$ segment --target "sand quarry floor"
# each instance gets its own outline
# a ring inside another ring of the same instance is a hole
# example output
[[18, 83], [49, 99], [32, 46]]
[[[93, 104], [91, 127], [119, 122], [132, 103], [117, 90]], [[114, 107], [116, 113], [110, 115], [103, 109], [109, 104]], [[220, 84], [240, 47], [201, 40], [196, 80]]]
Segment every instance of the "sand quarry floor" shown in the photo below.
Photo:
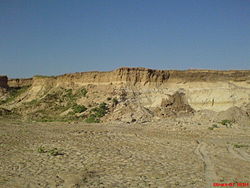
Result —
[[212, 130], [207, 129], [212, 125], [195, 122], [183, 118], [178, 120], [170, 120], [141, 124], [87, 124], [79, 122], [68, 123], [64, 122], [39, 123], [35, 122], [31, 123], [1, 120], [0, 125], [0, 187], [9, 188], [63, 187], [68, 188], [88, 187], [109, 188], [120, 187], [124, 188], [135, 187], [141, 188], [150, 187], [154, 188], [183, 187], [195, 188], [214, 187], [212, 183], [235, 183], [235, 187], [239, 187], [237, 183], [250, 183], [250, 129], [237, 126], [230, 128], [220, 125]]

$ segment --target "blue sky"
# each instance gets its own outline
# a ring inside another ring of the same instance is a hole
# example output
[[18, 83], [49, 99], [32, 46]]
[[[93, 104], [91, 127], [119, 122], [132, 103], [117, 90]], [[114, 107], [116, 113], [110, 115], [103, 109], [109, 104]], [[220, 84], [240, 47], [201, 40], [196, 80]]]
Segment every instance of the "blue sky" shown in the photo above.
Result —
[[37, 74], [48, 75], [56, 75], [66, 73], [96, 70], [103, 71], [112, 70], [122, 66], [155, 68], [156, 69], [189, 69], [193, 68], [210, 69], [250, 69], [250, 0], [69, 0], [39, 0], [35, 1], [29, 0], [0, 0], [0, 73], [12, 77], [30, 77]]

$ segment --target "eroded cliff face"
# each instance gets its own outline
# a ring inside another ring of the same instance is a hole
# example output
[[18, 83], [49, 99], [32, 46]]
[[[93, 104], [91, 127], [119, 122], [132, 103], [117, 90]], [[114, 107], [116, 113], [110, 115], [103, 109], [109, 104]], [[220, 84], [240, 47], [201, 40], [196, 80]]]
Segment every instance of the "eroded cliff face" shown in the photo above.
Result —
[[250, 102], [250, 71], [224, 71], [202, 70], [189, 70], [185, 71], [167, 70], [155, 70], [143, 68], [125, 68], [127, 67], [108, 72], [86, 72], [62, 75], [53, 77], [37, 76], [27, 80], [9, 80], [9, 85], [13, 87], [20, 86], [29, 86], [28, 89], [19, 96], [11, 103], [5, 104], [9, 109], [19, 109], [20, 113], [28, 113], [37, 115], [36, 111], [46, 110], [51, 109], [51, 114], [57, 110], [57, 114], [64, 115], [70, 114], [75, 105], [83, 105], [87, 108], [86, 112], [82, 112], [82, 117], [87, 117], [97, 110], [98, 105], [104, 103], [108, 105], [109, 113], [105, 115], [102, 119], [109, 120], [119, 120], [131, 122], [139, 119], [142, 121], [146, 119], [149, 120], [155, 117], [160, 118], [172, 116], [180, 112], [187, 113], [191, 113], [201, 110], [212, 110], [218, 112], [226, 110], [232, 107], [238, 107], [244, 109]]
[[201, 70], [173, 71], [175, 70], [155, 70], [143, 68], [122, 68], [109, 72], [90, 72], [67, 74], [55, 77], [34, 77], [31, 90], [35, 94], [44, 90], [55, 87], [73, 88], [87, 87], [92, 85], [100, 87], [107, 87], [108, 90], [101, 91], [108, 95], [109, 91], [123, 89], [128, 93], [132, 93], [137, 96], [138, 99], [142, 105], [148, 108], [153, 107], [160, 107], [163, 100], [167, 99], [177, 91], [185, 94], [186, 101], [193, 109], [198, 110], [206, 109], [218, 111], [225, 110], [233, 106], [238, 106], [240, 107], [250, 102], [250, 71], [223, 71]]
[[107, 72], [85, 72], [69, 74], [66, 74], [54, 77], [48, 77], [38, 76], [33, 78], [35, 83], [39, 85], [39, 83], [44, 81], [53, 80], [54, 84], [59, 85], [63, 85], [67, 86], [68, 83], [70, 86], [74, 85], [78, 86], [90, 84], [97, 84], [95, 85], [104, 84], [125, 84], [134, 86], [159, 86], [173, 82], [181, 82], [185, 83], [192, 82], [223, 82], [227, 81], [240, 82], [249, 82], [250, 78], [250, 71], [224, 71], [202, 70], [188, 70], [184, 71], [168, 70], [157, 70], [142, 68], [128, 68], [124, 67], [113, 71]]
[[15, 87], [13, 88], [17, 87], [16, 88], [20, 87], [31, 86], [32, 84], [32, 78], [29, 78], [25, 79], [9, 79], [7, 83], [9, 87]]

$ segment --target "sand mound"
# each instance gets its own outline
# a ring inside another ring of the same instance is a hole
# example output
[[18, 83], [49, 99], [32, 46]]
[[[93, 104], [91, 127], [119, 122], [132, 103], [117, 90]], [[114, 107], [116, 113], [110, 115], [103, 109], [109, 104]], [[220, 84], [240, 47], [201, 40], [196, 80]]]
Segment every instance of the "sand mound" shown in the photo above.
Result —
[[188, 103], [185, 97], [185, 94], [180, 92], [177, 92], [172, 95], [168, 95], [168, 98], [162, 100], [161, 105], [162, 106], [158, 108], [157, 107], [155, 111], [158, 116], [161, 117], [168, 117], [180, 114], [181, 113], [189, 113], [194, 112], [194, 111]]
[[232, 107], [225, 111], [219, 112], [218, 112], [215, 119], [218, 121], [227, 120], [229, 120], [243, 126], [249, 126], [250, 124], [250, 117], [247, 112], [238, 107]]
[[141, 122], [139, 123], [151, 121], [153, 114], [151, 111], [144, 107], [137, 103], [139, 102], [135, 101], [129, 101], [128, 99], [128, 101], [121, 103], [117, 105], [113, 112], [110, 113], [106, 119], [108, 121], [115, 121], [117, 120], [123, 122], [129, 123], [136, 122]]

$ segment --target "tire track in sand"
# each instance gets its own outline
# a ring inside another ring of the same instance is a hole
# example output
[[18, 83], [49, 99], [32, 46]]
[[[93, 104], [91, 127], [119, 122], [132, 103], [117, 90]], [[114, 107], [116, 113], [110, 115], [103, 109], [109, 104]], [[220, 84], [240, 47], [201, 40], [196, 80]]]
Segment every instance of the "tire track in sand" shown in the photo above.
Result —
[[228, 152], [232, 154], [234, 157], [245, 161], [249, 161], [250, 163], [250, 155], [249, 155], [245, 152], [241, 150], [237, 149], [238, 150], [234, 149], [235, 148], [231, 145], [227, 146], [227, 148]]
[[202, 160], [204, 164], [204, 170], [206, 183], [206, 187], [208, 188], [212, 187], [213, 183], [217, 182], [217, 176], [215, 172], [213, 163], [212, 162], [207, 153], [206, 146], [207, 148], [207, 144], [202, 142], [201, 144], [198, 140], [198, 145], [195, 151], [195, 152]]

